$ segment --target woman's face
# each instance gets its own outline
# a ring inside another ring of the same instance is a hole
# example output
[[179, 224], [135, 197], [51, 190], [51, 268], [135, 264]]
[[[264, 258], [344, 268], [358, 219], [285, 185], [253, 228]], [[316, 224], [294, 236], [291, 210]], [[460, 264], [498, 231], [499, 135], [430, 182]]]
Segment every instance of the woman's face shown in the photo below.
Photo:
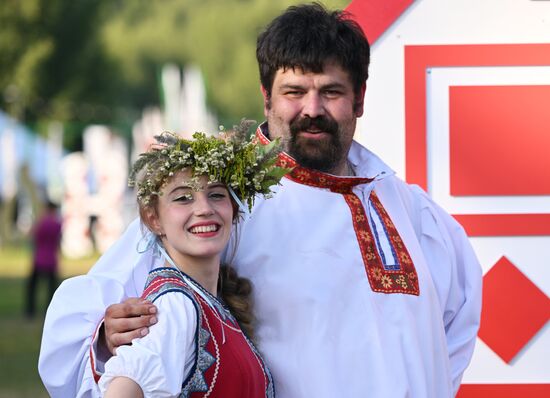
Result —
[[163, 194], [158, 198], [157, 213], [151, 223], [157, 233], [163, 234], [163, 244], [170, 255], [178, 265], [184, 264], [186, 259], [193, 258], [204, 258], [220, 256], [229, 239], [232, 225], [233, 211], [232, 203], [227, 188], [222, 183], [208, 183], [207, 177], [200, 177], [201, 190], [193, 191], [190, 171], [184, 170], [175, 174], [162, 190]]

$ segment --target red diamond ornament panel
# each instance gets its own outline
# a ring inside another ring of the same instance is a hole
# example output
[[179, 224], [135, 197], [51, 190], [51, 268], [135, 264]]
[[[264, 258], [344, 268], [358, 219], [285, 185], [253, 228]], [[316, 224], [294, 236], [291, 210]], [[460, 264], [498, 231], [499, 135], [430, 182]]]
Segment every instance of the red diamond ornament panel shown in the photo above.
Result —
[[517, 268], [506, 257], [502, 257], [487, 273], [483, 279], [483, 305], [480, 328], [478, 336], [501, 358], [508, 364], [517, 354], [550, 319], [550, 299]]

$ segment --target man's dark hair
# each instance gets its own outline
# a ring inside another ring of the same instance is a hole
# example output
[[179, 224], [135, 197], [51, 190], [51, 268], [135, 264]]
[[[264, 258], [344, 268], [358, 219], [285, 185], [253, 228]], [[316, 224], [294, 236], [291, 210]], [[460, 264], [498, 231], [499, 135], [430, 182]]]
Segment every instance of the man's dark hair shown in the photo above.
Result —
[[344, 10], [329, 11], [322, 5], [318, 3], [313, 3], [296, 6], [291, 6], [282, 14], [271, 22], [263, 32], [258, 36], [256, 54], [259, 67], [261, 84], [270, 96], [276, 71], [280, 69], [298, 68], [306, 72], [321, 73], [327, 61], [336, 61], [350, 76], [354, 91], [358, 93], [368, 77], [368, 67], [370, 59], [370, 47], [368, 41], [359, 25]]

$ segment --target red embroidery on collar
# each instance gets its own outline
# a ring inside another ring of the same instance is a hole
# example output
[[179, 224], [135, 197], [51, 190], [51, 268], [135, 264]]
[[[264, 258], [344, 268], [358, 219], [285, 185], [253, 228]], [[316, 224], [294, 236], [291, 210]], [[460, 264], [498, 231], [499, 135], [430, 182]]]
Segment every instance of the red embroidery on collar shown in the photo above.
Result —
[[343, 195], [351, 210], [353, 223], [369, 282], [373, 291], [384, 293], [401, 293], [415, 295], [419, 295], [419, 285], [416, 270], [407, 249], [394, 225], [377, 196], [375, 192], [371, 192], [370, 201], [380, 215], [392, 247], [399, 265], [399, 270], [387, 270], [383, 264], [376, 246], [376, 242], [369, 224], [368, 219], [360, 199], [352, 192]]
[[[279, 154], [278, 165], [287, 168], [292, 168], [291, 172], [285, 176], [295, 182], [320, 188], [326, 188], [336, 193], [342, 194], [350, 209], [354, 228], [360, 249], [369, 283], [373, 291], [384, 293], [399, 293], [415, 295], [419, 295], [419, 286], [417, 273], [409, 253], [392, 221], [374, 191], [370, 195], [370, 200], [380, 216], [399, 265], [399, 270], [387, 270], [384, 266], [377, 249], [375, 240], [363, 205], [359, 197], [351, 191], [355, 185], [369, 183], [373, 179], [358, 177], [340, 177], [334, 176], [300, 166], [291, 156], [283, 152]], [[256, 135], [260, 143], [269, 144], [268, 140], [258, 127]]]
[[[285, 176], [290, 179], [301, 184], [322, 188], [326, 188], [339, 193], [351, 192], [353, 186], [370, 182], [372, 179], [361, 177], [341, 177], [328, 174], [312, 169], [300, 166], [291, 156], [284, 152], [281, 152], [278, 157], [277, 165], [281, 167], [292, 169], [292, 171]], [[259, 127], [255, 135], [262, 144], [267, 144], [271, 141], [262, 133]]]

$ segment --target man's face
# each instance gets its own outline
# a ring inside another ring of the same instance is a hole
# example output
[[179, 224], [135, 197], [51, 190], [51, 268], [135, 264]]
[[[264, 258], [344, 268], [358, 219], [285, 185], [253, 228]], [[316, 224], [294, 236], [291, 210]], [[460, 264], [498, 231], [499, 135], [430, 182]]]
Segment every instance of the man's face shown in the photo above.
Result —
[[300, 69], [279, 69], [275, 75], [270, 98], [263, 89], [264, 96], [264, 112], [267, 119], [270, 137], [275, 138], [280, 137], [285, 151], [292, 156], [303, 166], [342, 176], [347, 170], [346, 159], [354, 134], [356, 123], [356, 118], [362, 115], [364, 88], [356, 97], [348, 73], [335, 63], [327, 63], [322, 73], [305, 72]]

